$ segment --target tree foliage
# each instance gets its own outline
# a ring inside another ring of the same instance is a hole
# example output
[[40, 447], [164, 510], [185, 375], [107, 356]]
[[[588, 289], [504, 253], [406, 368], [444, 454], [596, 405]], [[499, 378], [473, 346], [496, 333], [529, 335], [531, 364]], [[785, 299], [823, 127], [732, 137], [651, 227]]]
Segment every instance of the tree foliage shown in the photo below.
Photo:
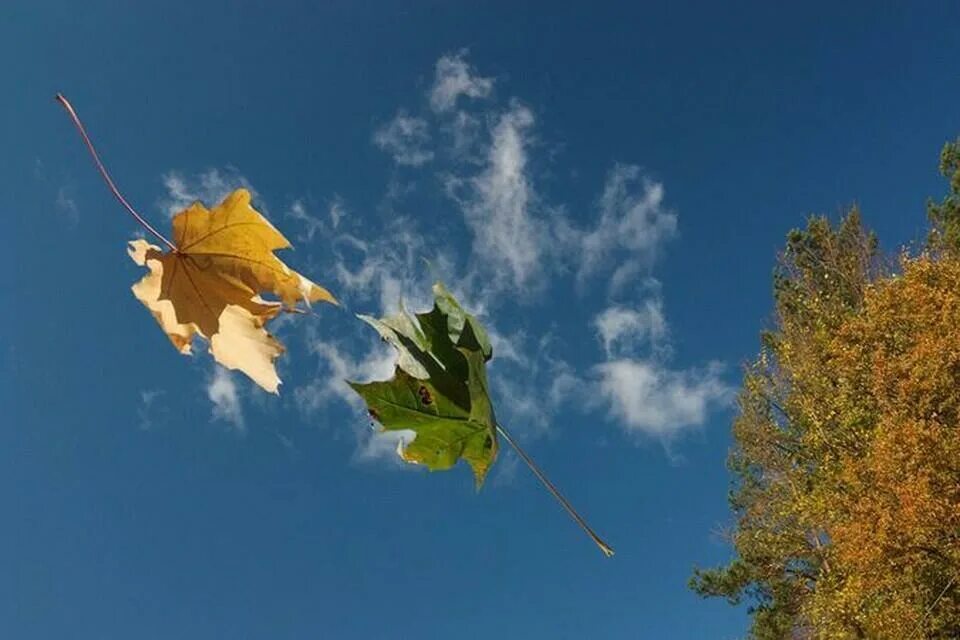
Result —
[[948, 143], [943, 147], [940, 157], [939, 170], [942, 176], [949, 180], [949, 192], [940, 203], [928, 201], [928, 217], [931, 223], [931, 229], [928, 238], [928, 243], [932, 248], [942, 250], [956, 254], [960, 254], [960, 138]]
[[746, 369], [733, 430], [735, 445], [728, 462], [735, 479], [729, 499], [737, 520], [731, 535], [736, 555], [726, 567], [695, 571], [690, 586], [702, 595], [750, 601], [753, 620], [751, 637], [758, 639], [809, 638], [955, 638], [960, 631], [960, 578], [960, 250], [960, 147], [955, 142], [944, 149], [944, 172], [953, 171], [951, 191], [943, 204], [930, 206], [934, 228], [927, 249], [916, 257], [903, 253], [893, 266], [884, 265], [874, 237], [864, 229], [858, 210], [851, 210], [835, 228], [823, 217], [810, 218], [805, 229], [791, 232], [774, 277], [775, 318], [771, 329], [762, 335], [760, 354]]

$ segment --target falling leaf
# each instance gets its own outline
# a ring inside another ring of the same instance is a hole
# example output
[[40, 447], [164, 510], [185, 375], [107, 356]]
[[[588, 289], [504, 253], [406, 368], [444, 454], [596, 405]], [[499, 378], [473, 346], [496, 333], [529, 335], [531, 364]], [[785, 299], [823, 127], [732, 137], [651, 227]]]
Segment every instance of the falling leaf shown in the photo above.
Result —
[[349, 384], [367, 403], [371, 415], [387, 430], [413, 430], [416, 434], [415, 440], [399, 450], [404, 460], [424, 465], [433, 470], [449, 469], [462, 458], [471, 466], [478, 488], [496, 457], [498, 449], [496, 421], [489, 396], [486, 374], [486, 363], [493, 355], [486, 332], [476, 319], [465, 311], [441, 283], [433, 286], [435, 302], [430, 312], [411, 315], [402, 309], [398, 315], [377, 319], [367, 316], [358, 316], [375, 328], [382, 337], [396, 348], [399, 355], [394, 377], [387, 381]]
[[[107, 171], [74, 108], [62, 93], [55, 96], [74, 122], [108, 188], [137, 223], [171, 250], [167, 253], [141, 239], [130, 243], [129, 254], [137, 264], [149, 268], [149, 273], [133, 287], [134, 295], [146, 305], [180, 353], [189, 353], [195, 336], [208, 338], [215, 359], [229, 368], [242, 370], [264, 388], [275, 393], [280, 382], [272, 362], [284, 349], [263, 327], [282, 310], [295, 311], [299, 300], [336, 302], [330, 293], [288, 268], [272, 252], [290, 246], [286, 239], [250, 205], [250, 193], [240, 188], [211, 212], [198, 202], [173, 219], [176, 245], [155, 229], [124, 198]], [[379, 319], [360, 315], [400, 351], [396, 374], [390, 381], [350, 385], [366, 400], [372, 416], [389, 430], [413, 429], [417, 437], [410, 446], [397, 449], [403, 459], [435, 469], [448, 469], [462, 458], [472, 467], [478, 488], [497, 456], [499, 432], [536, 476], [608, 558], [614, 551], [598, 536], [507, 431], [496, 422], [489, 397], [485, 365], [492, 356], [490, 341], [482, 327], [439, 283], [434, 286], [435, 304], [432, 312], [411, 316], [401, 309], [400, 315]], [[262, 291], [274, 294], [281, 302], [265, 301], [259, 295]]]
[[[152, 313], [178, 351], [189, 355], [193, 338], [199, 336], [209, 340], [212, 356], [225, 367], [242, 371], [267, 391], [276, 393], [280, 382], [273, 362], [284, 350], [283, 345], [265, 330], [266, 323], [283, 311], [295, 311], [298, 302], [337, 302], [329, 292], [288, 267], [272, 252], [292, 246], [250, 203], [250, 192], [238, 188], [211, 211], [198, 201], [177, 215], [172, 220], [174, 250], [166, 252], [142, 239], [130, 242], [129, 253], [134, 262], [149, 269], [149, 273], [132, 287], [133, 293]], [[269, 301], [260, 297], [260, 293], [271, 294], [280, 301]]]

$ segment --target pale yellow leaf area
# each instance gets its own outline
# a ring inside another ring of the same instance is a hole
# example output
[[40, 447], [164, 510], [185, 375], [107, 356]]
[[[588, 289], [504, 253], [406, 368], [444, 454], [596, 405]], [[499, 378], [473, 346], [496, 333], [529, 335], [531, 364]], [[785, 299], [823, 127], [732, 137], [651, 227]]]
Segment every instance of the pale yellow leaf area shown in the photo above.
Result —
[[[283, 345], [265, 330], [265, 325], [282, 311], [294, 311], [298, 302], [337, 302], [328, 291], [288, 267], [272, 252], [292, 246], [285, 237], [263, 216], [251, 206], [249, 191], [238, 188], [210, 211], [198, 201], [172, 219], [173, 241], [178, 250], [164, 253], [160, 248], [141, 239], [129, 242], [129, 253], [134, 262], [149, 269], [149, 273], [132, 287], [133, 293], [151, 312], [178, 351], [188, 355], [195, 335], [207, 339], [214, 359], [227, 368], [242, 371], [268, 392], [277, 393], [280, 382], [273, 362], [284, 350]], [[273, 294], [278, 302], [264, 300], [259, 294]]]

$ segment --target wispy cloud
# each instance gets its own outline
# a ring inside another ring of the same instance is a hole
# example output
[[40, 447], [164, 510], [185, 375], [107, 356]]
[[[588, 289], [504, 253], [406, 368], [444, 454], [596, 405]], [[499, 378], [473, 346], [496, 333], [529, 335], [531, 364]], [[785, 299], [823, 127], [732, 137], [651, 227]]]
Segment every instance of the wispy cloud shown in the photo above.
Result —
[[475, 269], [492, 271], [490, 283], [499, 287], [523, 290], [536, 286], [545, 267], [544, 263], [551, 241], [550, 229], [531, 210], [538, 199], [527, 172], [529, 136], [535, 121], [533, 114], [527, 107], [515, 102], [509, 110], [499, 116], [491, 130], [491, 141], [486, 153], [486, 161], [480, 173], [472, 177], [448, 177], [446, 183], [447, 193], [458, 202], [473, 236], [473, 255]]
[[459, 97], [464, 96], [470, 98], [484, 98], [490, 95], [494, 82], [492, 78], [478, 76], [467, 62], [466, 57], [468, 52], [464, 49], [454, 54], [442, 56], [436, 63], [434, 82], [429, 92], [429, 99], [431, 108], [438, 113], [449, 111], [454, 108]]
[[[537, 299], [526, 294], [549, 291], [558, 295], [570, 295], [555, 289], [572, 273], [581, 294], [587, 282], [599, 279], [605, 283], [608, 301], [593, 314], [593, 328], [602, 347], [603, 359], [581, 372], [567, 361], [547, 353], [542, 345], [526, 345], [522, 337], [505, 350], [498, 350], [497, 374], [491, 378], [497, 400], [509, 408], [512, 419], [535, 426], [547, 423], [559, 406], [575, 400], [579, 406], [602, 407], [629, 432], [651, 434], [665, 441], [682, 430], [703, 423], [711, 411], [729, 400], [729, 386], [724, 381], [720, 364], [710, 364], [703, 368], [673, 368], [670, 329], [663, 307], [660, 284], [652, 275], [657, 262], [667, 243], [677, 235], [678, 215], [665, 204], [665, 186], [631, 164], [616, 164], [609, 170], [593, 208], [594, 219], [575, 221], [566, 213], [577, 208], [567, 203], [550, 203], [549, 195], [538, 188], [530, 155], [545, 145], [534, 137], [536, 121], [533, 111], [516, 98], [505, 107], [490, 104], [480, 109], [459, 105], [462, 98], [490, 98], [495, 79], [482, 76], [467, 63], [465, 51], [441, 57], [429, 93], [432, 114], [415, 118], [442, 133], [430, 148], [435, 169], [448, 195], [455, 202], [472, 237], [466, 273], [459, 279], [468, 292], [468, 299], [482, 308], [521, 294], [528, 299]], [[350, 272], [350, 285], [389, 281], [374, 259], [367, 259], [362, 270]], [[504, 363], [501, 351], [515, 356]]]
[[346, 207], [343, 199], [336, 193], [329, 203], [328, 214], [333, 228], [336, 229], [339, 225], [341, 220], [347, 213]]
[[605, 309], [595, 317], [593, 324], [609, 358], [616, 353], [631, 352], [645, 344], [651, 345], [655, 349], [662, 345], [668, 334], [668, 326], [662, 308], [662, 301], [658, 298], [649, 298], [636, 308], [614, 305]]
[[185, 175], [178, 171], [169, 171], [161, 177], [167, 194], [159, 203], [160, 208], [172, 217], [195, 202], [199, 201], [209, 208], [215, 206], [228, 194], [238, 188], [247, 188], [257, 198], [258, 194], [247, 179], [234, 168], [229, 167], [221, 169], [209, 169], [194, 177]]
[[664, 185], [645, 177], [638, 166], [617, 164], [608, 174], [599, 202], [599, 219], [594, 227], [585, 231], [567, 231], [567, 237], [577, 249], [580, 260], [578, 274], [581, 281], [607, 267], [616, 265], [608, 283], [611, 293], [617, 293], [633, 280], [649, 272], [665, 243], [675, 235], [677, 230], [677, 214], [664, 206]]
[[[609, 171], [596, 205], [597, 217], [593, 223], [578, 224], [567, 218], [565, 205], [551, 204], [538, 190], [530, 166], [530, 154], [536, 147], [533, 134], [537, 121], [531, 109], [514, 98], [505, 111], [490, 110], [481, 118], [461, 111], [442, 125], [450, 134], [442, 156], [452, 161], [452, 169], [442, 173], [446, 193], [456, 202], [473, 237], [472, 265], [493, 289], [529, 292], [542, 289], [546, 278], [568, 269], [576, 273], [580, 285], [601, 273], [607, 273], [607, 288], [613, 296], [648, 278], [665, 244], [677, 234], [677, 214], [664, 205], [665, 187], [644, 174], [637, 165], [617, 164]], [[489, 122], [484, 131], [480, 122]]]
[[401, 109], [391, 121], [376, 130], [373, 135], [373, 143], [391, 156], [397, 164], [406, 166], [417, 167], [431, 161], [435, 155], [429, 148], [431, 138], [427, 121], [422, 118], [410, 116]]
[[57, 208], [67, 219], [73, 227], [79, 223], [79, 209], [75, 199], [72, 195], [72, 188], [63, 186], [58, 189], [55, 203]]
[[309, 383], [294, 390], [295, 403], [305, 417], [311, 417], [326, 409], [336, 400], [347, 404], [352, 409], [354, 417], [348, 424], [357, 439], [356, 458], [361, 461], [369, 461], [385, 459], [399, 465], [400, 460], [396, 453], [398, 447], [414, 438], [414, 432], [405, 430], [397, 431], [382, 431], [374, 427], [366, 417], [363, 400], [346, 384], [347, 380], [358, 381], [382, 380], [393, 376], [396, 357], [389, 348], [378, 342], [375, 347], [358, 358], [351, 356], [343, 346], [332, 341], [322, 340], [314, 334], [308, 340], [310, 350], [318, 357], [318, 368], [316, 377]]
[[364, 405], [358, 395], [346, 384], [346, 380], [366, 381], [376, 379], [386, 379], [393, 375], [395, 357], [390, 349], [378, 342], [375, 347], [356, 359], [337, 343], [319, 338], [316, 332], [311, 331], [308, 339], [309, 351], [318, 357], [319, 369], [317, 377], [308, 384], [294, 390], [294, 399], [301, 412], [305, 415], [312, 415], [326, 407], [334, 398], [342, 401], [356, 409], [361, 409]]
[[160, 389], [152, 389], [140, 391], [140, 401], [137, 408], [138, 426], [139, 430], [149, 430], [155, 427], [156, 421], [156, 406], [157, 400], [166, 392]]
[[73, 182], [68, 175], [52, 175], [60, 172], [53, 171], [39, 158], [34, 158], [33, 175], [35, 179], [45, 191], [54, 192], [53, 203], [55, 210], [63, 217], [70, 227], [76, 227], [80, 219], [80, 211], [74, 194], [75, 192]]
[[458, 111], [452, 118], [440, 125], [441, 130], [447, 135], [450, 142], [448, 153], [455, 161], [467, 164], [482, 164], [484, 160], [482, 156], [482, 151], [478, 150], [483, 134], [483, 123], [480, 117], [463, 111]]
[[338, 194], [334, 194], [326, 204], [318, 205], [312, 199], [300, 198], [293, 200], [283, 213], [285, 217], [292, 221], [291, 228], [296, 229], [296, 233], [289, 237], [295, 237], [298, 243], [313, 243], [322, 236], [336, 237], [341, 221], [347, 213], [347, 206], [345, 200]]
[[245, 431], [245, 424], [243, 411], [240, 398], [240, 393], [233, 375], [230, 371], [221, 366], [215, 364], [212, 375], [207, 384], [207, 396], [213, 405], [212, 412], [212, 420], [225, 422], [234, 429], [241, 432]]
[[322, 220], [308, 212], [307, 205], [303, 199], [296, 199], [284, 213], [290, 218], [296, 221], [300, 226], [302, 230], [296, 236], [298, 241], [305, 242], [313, 241], [315, 233], [325, 231], [325, 226]]
[[[414, 114], [402, 110], [372, 133], [373, 143], [410, 171], [391, 171], [385, 197], [376, 211], [387, 221], [371, 234], [369, 213], [350, 211], [339, 194], [319, 208], [302, 199], [294, 200], [285, 213], [328, 275], [347, 307], [378, 315], [395, 313], [402, 303], [411, 310], [429, 309], [431, 282], [442, 278], [489, 328], [497, 357], [491, 364], [491, 383], [501, 419], [530, 437], [547, 430], [564, 406], [605, 412], [627, 432], [667, 440], [706, 421], [711, 412], [729, 402], [731, 392], [719, 364], [685, 368], [672, 364], [671, 334], [654, 268], [667, 243], [677, 235], [678, 217], [665, 203], [665, 187], [633, 164], [614, 164], [584, 215], [573, 217], [578, 204], [550, 201], [549, 184], [536, 169], [554, 160], [536, 155], [548, 146], [537, 135], [537, 120], [531, 107], [515, 98], [499, 103], [493, 99], [494, 78], [481, 76], [460, 52], [439, 58], [428, 94], [430, 108]], [[292, 391], [293, 403], [304, 417], [312, 417], [337, 405], [350, 407], [349, 428], [357, 437], [357, 460], [395, 459], [397, 442], [414, 434], [378, 433], [370, 427], [361, 401], [343, 380], [389, 379], [396, 356], [384, 345], [368, 348], [370, 336], [361, 331], [318, 334], [311, 327], [303, 337], [316, 363], [315, 376]], [[488, 315], [513, 305], [519, 297], [540, 305], [549, 296], [575, 296], [586, 305], [585, 283], [603, 281], [606, 298], [591, 311], [588, 328], [597, 335], [598, 358], [577, 363], [565, 359], [562, 345], [554, 343], [552, 327], [542, 326], [533, 337], [511, 321], [503, 333]], [[163, 177], [169, 195], [163, 206], [172, 213], [198, 199], [213, 204], [237, 186], [251, 188], [249, 182], [233, 169], [210, 170], [191, 180], [174, 171]], [[418, 217], [405, 214], [404, 203], [439, 182], [459, 215], [443, 222], [469, 231], [469, 251], [453, 243], [435, 243], [437, 233], [426, 233]], [[227, 372], [217, 370], [207, 386], [215, 417], [242, 430], [244, 422], [240, 393]]]

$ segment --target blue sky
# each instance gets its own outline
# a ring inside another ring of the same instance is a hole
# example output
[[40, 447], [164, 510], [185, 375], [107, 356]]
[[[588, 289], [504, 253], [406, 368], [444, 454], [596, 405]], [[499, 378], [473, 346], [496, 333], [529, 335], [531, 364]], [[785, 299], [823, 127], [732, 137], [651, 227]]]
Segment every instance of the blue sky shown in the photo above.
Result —
[[[607, 4], [423, 3], [147, 3], [14, 1], [0, 7], [0, 206], [6, 226], [2, 259], [0, 482], [0, 636], [14, 638], [698, 638], [738, 638], [748, 626], [744, 609], [698, 599], [684, 587], [692, 566], [723, 562], [731, 397], [770, 312], [770, 274], [781, 239], [810, 212], [836, 214], [856, 201], [888, 250], [924, 237], [924, 200], [943, 191], [935, 165], [942, 142], [960, 133], [956, 3], [823, 3], [786, 10], [767, 3], [737, 3], [721, 9], [682, 3]], [[53, 96], [59, 90], [73, 100], [125, 194], [159, 227], [192, 198], [211, 202], [238, 185], [253, 189], [256, 203], [297, 247], [283, 259], [331, 289], [346, 304], [282, 322], [276, 330], [287, 346], [279, 398], [261, 392], [240, 375], [217, 370], [208, 355], [180, 357], [128, 289], [142, 274], [124, 253], [138, 229], [110, 197]], [[341, 379], [383, 377], [392, 355], [352, 313], [422, 307], [438, 276], [493, 330], [496, 354], [490, 370], [499, 415], [618, 553], [604, 559], [511, 453], [503, 456], [479, 495], [466, 467], [429, 475], [396, 462], [393, 440], [377, 437]]]

